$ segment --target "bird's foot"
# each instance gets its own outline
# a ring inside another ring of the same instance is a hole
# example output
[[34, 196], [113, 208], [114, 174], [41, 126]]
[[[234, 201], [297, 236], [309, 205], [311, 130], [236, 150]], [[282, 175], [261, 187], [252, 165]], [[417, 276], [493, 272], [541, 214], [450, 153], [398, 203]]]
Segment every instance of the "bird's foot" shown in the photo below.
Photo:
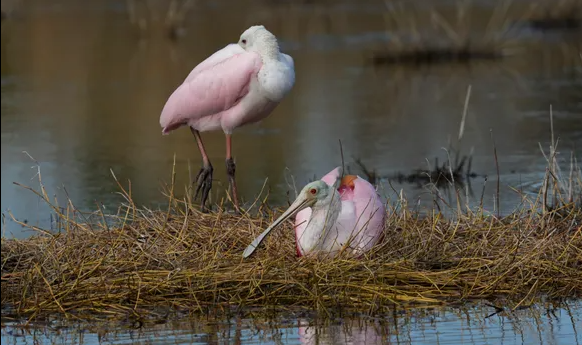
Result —
[[201, 211], [207, 214], [208, 210], [206, 207], [206, 203], [212, 186], [213, 166], [209, 164], [207, 166], [203, 166], [198, 173], [195, 180], [197, 185], [194, 197], [195, 200], [200, 193], [201, 199], [200, 197], [201, 203]]
[[236, 166], [234, 161], [232, 157], [226, 159], [226, 167], [229, 184], [230, 193], [232, 198], [233, 205], [237, 215], [241, 215], [242, 211], [239, 206], [238, 195], [235, 177]]

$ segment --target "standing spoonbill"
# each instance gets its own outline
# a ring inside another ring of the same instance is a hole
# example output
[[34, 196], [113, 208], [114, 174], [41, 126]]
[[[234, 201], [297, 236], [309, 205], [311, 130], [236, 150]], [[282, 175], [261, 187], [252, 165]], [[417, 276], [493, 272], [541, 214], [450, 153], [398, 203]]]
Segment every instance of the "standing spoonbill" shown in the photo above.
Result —
[[352, 175], [341, 176], [341, 167], [337, 167], [326, 175], [320, 180], [309, 183], [304, 187], [290, 207], [247, 247], [242, 256], [246, 258], [251, 255], [264, 239], [273, 229], [296, 213], [295, 222], [296, 247], [298, 256], [319, 252], [328, 252], [332, 257], [345, 247], [355, 253], [360, 254], [369, 250], [380, 240], [383, 233], [385, 221], [385, 208], [374, 188], [369, 182], [358, 176]]
[[226, 168], [235, 207], [238, 211], [238, 199], [235, 178], [235, 166], [231, 149], [231, 136], [234, 129], [243, 125], [257, 122], [267, 117], [291, 90], [295, 81], [294, 62], [292, 57], [280, 52], [276, 37], [263, 26], [259, 25], [251, 27], [242, 33], [237, 44], [230, 44], [218, 51], [196, 66], [178, 88], [171, 94], [161, 113], [160, 122], [162, 133], [166, 134], [184, 125], [188, 125], [195, 138], [202, 157], [203, 165], [196, 178], [196, 186], [195, 199], [201, 191], [201, 209], [205, 211], [205, 204], [212, 186], [213, 169], [199, 132], [211, 131], [222, 129], [226, 136]]

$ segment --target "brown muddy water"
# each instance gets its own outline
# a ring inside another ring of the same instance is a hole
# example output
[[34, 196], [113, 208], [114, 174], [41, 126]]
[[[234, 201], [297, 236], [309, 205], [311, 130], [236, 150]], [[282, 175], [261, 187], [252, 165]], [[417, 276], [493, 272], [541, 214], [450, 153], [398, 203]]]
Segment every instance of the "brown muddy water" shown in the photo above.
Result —
[[[126, 187], [129, 179], [135, 203], [154, 208], [164, 204], [160, 186], [169, 182], [175, 155], [176, 187], [183, 190], [200, 163], [200, 156], [189, 130], [182, 129], [163, 137], [157, 119], [168, 96], [198, 62], [238, 37], [250, 25], [262, 23], [279, 38], [282, 50], [295, 58], [296, 87], [266, 121], [236, 130], [233, 138], [239, 192], [247, 204], [268, 191], [270, 204], [281, 205], [309, 180], [324, 174], [341, 163], [338, 140], [342, 142], [345, 160], [353, 173], [363, 174], [354, 161], [358, 159], [378, 173], [382, 196], [392, 198], [401, 189], [410, 201], [430, 206], [433, 198], [429, 187], [397, 181], [395, 175], [427, 167], [427, 162], [444, 161], [450, 142], [466, 154], [473, 150], [472, 171], [479, 175], [471, 181], [470, 204], [482, 203], [490, 211], [512, 212], [522, 198], [517, 192], [533, 194], [540, 188], [546, 165], [539, 144], [547, 149], [550, 142], [550, 110], [552, 106], [554, 135], [559, 138], [558, 157], [567, 169], [571, 155], [582, 160], [582, 35], [579, 30], [541, 31], [518, 22], [532, 2], [515, 0], [496, 25], [488, 25], [500, 3], [495, 1], [473, 1], [465, 19], [456, 24], [457, 8], [455, 1], [412, 1], [389, 16], [383, 1], [195, 1], [185, 14], [183, 27], [176, 31], [178, 40], [169, 39], [163, 24], [168, 1], [121, 1], [27, 0], [1, 3], [9, 18], [2, 20], [1, 57], [2, 192], [3, 236], [23, 238], [32, 235], [11, 218], [47, 229], [55, 228], [50, 209], [35, 196], [12, 183], [16, 182], [37, 188], [39, 166], [44, 186], [63, 205], [69, 197], [81, 211], [101, 208], [113, 212], [122, 199], [110, 169]], [[446, 309], [394, 319], [389, 327], [382, 327], [382, 320], [360, 318], [339, 320], [336, 324], [308, 328], [311, 320], [297, 316], [287, 317], [281, 325], [259, 326], [256, 318], [214, 322], [176, 322], [135, 330], [124, 324], [112, 328], [61, 326], [59, 320], [31, 328], [20, 328], [20, 323], [3, 320], [2, 344], [49, 343], [118, 343], [353, 344], [366, 343], [581, 344], [582, 307], [575, 303], [573, 309], [558, 308], [536, 316], [507, 314], [484, 318], [491, 311], [485, 307], [464, 312]], [[505, 57], [499, 60], [419, 65], [374, 66], [369, 63], [374, 52], [421, 46], [427, 42], [449, 45], [455, 35], [430, 21], [436, 9], [458, 33], [457, 41], [480, 42], [491, 36]], [[202, 134], [216, 173], [212, 202], [224, 197], [224, 134], [217, 132]], [[462, 142], [457, 140], [468, 87], [471, 92]], [[493, 148], [493, 138], [497, 148], [499, 173], [497, 177]], [[499, 205], [494, 202], [498, 178], [501, 186]], [[132, 21], [127, 8], [135, 8]]]

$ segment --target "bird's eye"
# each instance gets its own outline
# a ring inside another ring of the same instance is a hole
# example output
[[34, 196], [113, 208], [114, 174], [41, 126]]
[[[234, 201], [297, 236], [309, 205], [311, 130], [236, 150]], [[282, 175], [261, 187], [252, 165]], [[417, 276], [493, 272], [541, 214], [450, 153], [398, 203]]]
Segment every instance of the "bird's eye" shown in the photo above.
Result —
[[243, 44], [246, 44], [247, 42], [246, 38], [245, 40], [244, 38], [242, 41]]
[[309, 192], [313, 195], [316, 195], [317, 193], [317, 189], [313, 188], [311, 189], [310, 190]]

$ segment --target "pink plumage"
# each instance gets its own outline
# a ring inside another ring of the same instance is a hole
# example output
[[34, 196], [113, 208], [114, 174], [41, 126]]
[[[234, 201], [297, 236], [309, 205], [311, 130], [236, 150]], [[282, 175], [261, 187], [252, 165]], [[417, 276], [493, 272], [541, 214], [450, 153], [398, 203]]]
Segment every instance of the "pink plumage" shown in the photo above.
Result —
[[272, 230], [295, 214], [296, 251], [298, 256], [315, 253], [327, 253], [332, 257], [345, 250], [360, 256], [380, 241], [383, 235], [386, 209], [374, 187], [367, 181], [356, 175], [348, 175], [342, 176], [340, 166], [327, 174], [320, 180], [309, 183], [303, 188], [289, 208], [247, 246], [242, 256], [246, 258], [253, 254], [260, 244]]
[[205, 151], [200, 132], [222, 130], [226, 135], [226, 167], [234, 203], [238, 210], [238, 200], [235, 179], [235, 166], [231, 150], [231, 135], [236, 128], [248, 124], [257, 122], [267, 117], [283, 99], [293, 87], [295, 79], [294, 64], [292, 57], [280, 52], [276, 37], [262, 26], [252, 26], [241, 35], [238, 44], [230, 44], [213, 54], [196, 66], [170, 96], [162, 109], [160, 120], [163, 135], [187, 124], [195, 137], [202, 155], [203, 167], [196, 178], [197, 183], [196, 194], [202, 189], [202, 210], [211, 188], [213, 168]]
[[241, 124], [246, 123], [246, 110], [240, 100], [249, 93], [252, 76], [257, 74], [262, 66], [262, 61], [259, 55], [253, 52], [242, 52], [212, 64], [204, 61], [188, 77], [171, 95], [163, 108], [160, 118], [160, 122], [164, 134], [183, 125], [187, 125], [201, 132], [223, 129], [230, 132], [235, 128], [225, 125], [236, 122], [232, 118], [241, 118]]
[[[342, 210], [338, 218], [336, 226], [340, 226], [343, 230], [354, 231], [355, 242], [361, 251], [367, 251], [381, 239], [384, 227], [386, 212], [385, 207], [373, 186], [367, 181], [358, 176], [350, 175], [343, 177], [351, 181], [350, 186], [340, 183], [338, 190], [342, 206]], [[299, 243], [307, 227], [312, 214], [312, 209], [308, 207], [297, 213], [295, 219], [296, 250], [299, 257], [304, 254]], [[337, 167], [321, 178], [328, 186], [332, 187], [340, 176], [340, 167]]]

